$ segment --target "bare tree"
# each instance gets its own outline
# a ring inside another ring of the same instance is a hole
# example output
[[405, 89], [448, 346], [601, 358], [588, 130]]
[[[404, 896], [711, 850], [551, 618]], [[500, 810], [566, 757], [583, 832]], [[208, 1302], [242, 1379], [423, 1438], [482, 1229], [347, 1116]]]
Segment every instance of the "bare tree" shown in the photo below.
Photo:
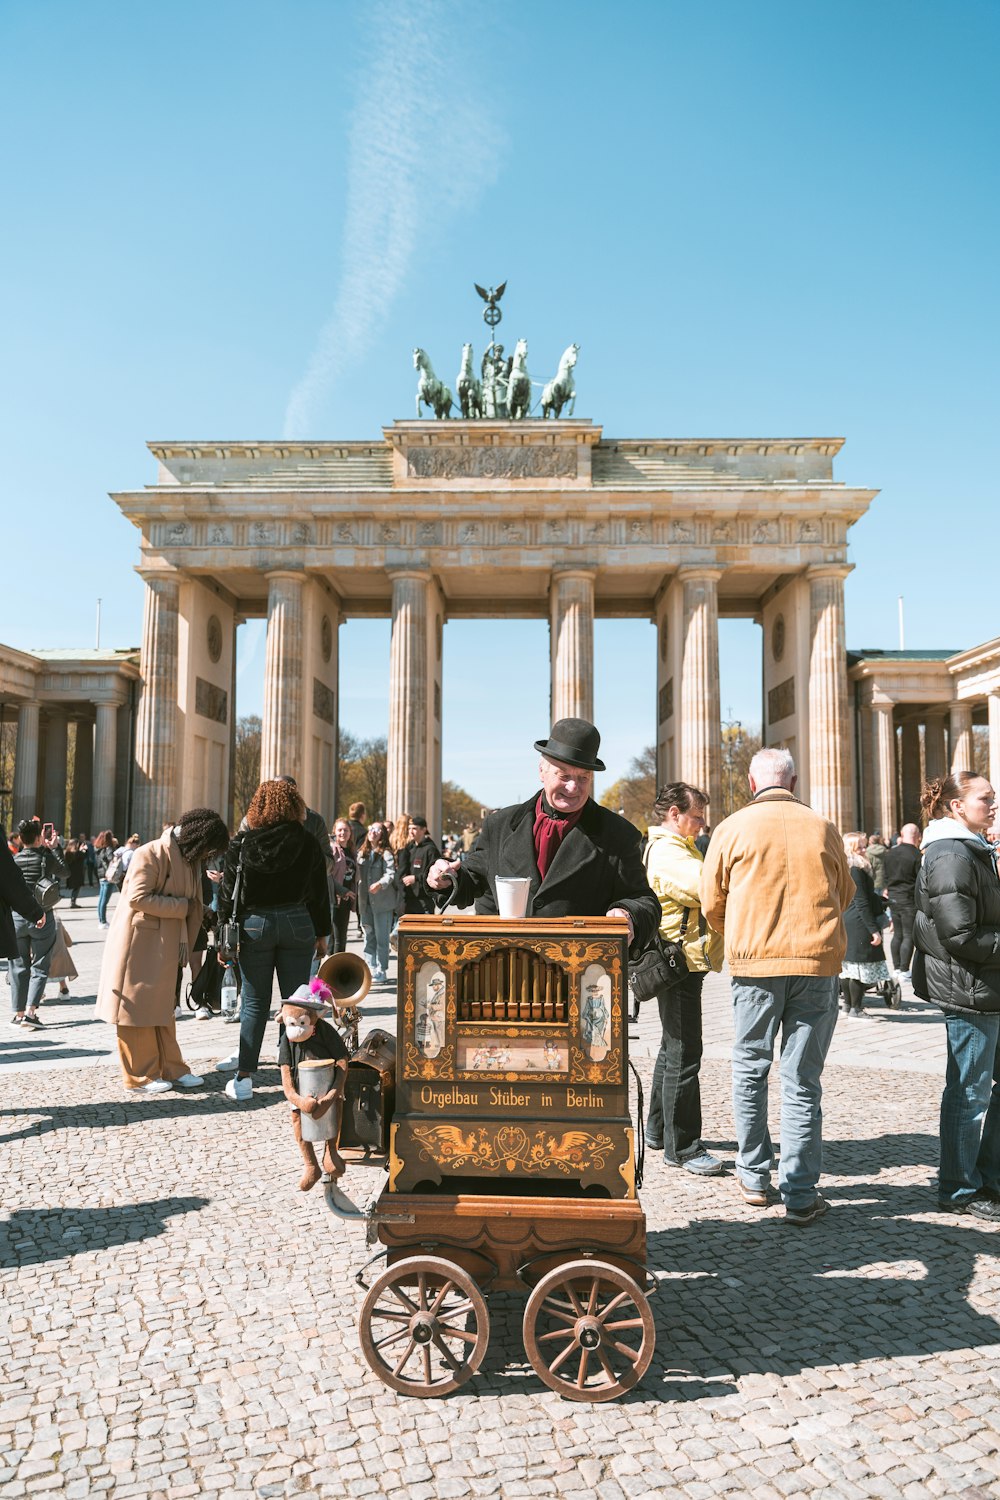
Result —
[[656, 794], [656, 758], [655, 747], [649, 746], [632, 759], [628, 771], [605, 791], [600, 800], [602, 805], [620, 813], [642, 830], [648, 829]]
[[238, 825], [244, 816], [260, 781], [262, 730], [262, 720], [257, 714], [238, 718], [236, 729], [233, 779], [234, 795], [234, 824]]

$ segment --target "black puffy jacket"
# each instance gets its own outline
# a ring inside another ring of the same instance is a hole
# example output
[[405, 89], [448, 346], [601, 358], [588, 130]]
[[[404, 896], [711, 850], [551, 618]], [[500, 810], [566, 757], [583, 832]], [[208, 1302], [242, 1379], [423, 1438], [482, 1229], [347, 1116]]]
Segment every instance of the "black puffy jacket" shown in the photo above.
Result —
[[914, 942], [917, 952], [912, 969], [915, 994], [947, 1010], [970, 1012], [1000, 1012], [1000, 883], [991, 850], [984, 844], [974, 839], [944, 838], [927, 846], [915, 886]]

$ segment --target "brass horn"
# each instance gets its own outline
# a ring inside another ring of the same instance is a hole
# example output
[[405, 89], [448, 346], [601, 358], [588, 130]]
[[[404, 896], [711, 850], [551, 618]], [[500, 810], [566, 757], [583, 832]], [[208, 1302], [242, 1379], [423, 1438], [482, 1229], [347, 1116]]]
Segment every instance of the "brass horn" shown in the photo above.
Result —
[[327, 955], [319, 967], [318, 976], [331, 990], [335, 1007], [339, 1010], [346, 1010], [360, 1005], [371, 988], [372, 976], [369, 967], [361, 957], [348, 951]]

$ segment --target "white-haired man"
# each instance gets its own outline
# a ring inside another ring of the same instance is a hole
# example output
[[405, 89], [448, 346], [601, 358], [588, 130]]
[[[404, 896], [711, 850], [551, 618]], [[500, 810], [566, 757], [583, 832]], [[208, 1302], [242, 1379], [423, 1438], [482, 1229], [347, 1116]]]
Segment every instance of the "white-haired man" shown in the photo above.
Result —
[[733, 1097], [737, 1139], [736, 1176], [743, 1199], [754, 1207], [767, 1207], [774, 1197], [769, 1182], [775, 1156], [768, 1128], [768, 1080], [777, 1034], [781, 1028], [781, 1139], [779, 1186], [787, 1223], [804, 1226], [825, 1213], [828, 1205], [817, 1189], [822, 1161], [821, 1075], [837, 1018], [838, 977], [847, 944], [842, 915], [855, 892], [841, 837], [835, 826], [794, 797], [795, 766], [787, 749], [761, 749], [752, 759], [748, 777], [753, 801], [723, 821], [712, 836], [700, 884], [701, 904], [708, 923], [724, 936], [734, 998]]

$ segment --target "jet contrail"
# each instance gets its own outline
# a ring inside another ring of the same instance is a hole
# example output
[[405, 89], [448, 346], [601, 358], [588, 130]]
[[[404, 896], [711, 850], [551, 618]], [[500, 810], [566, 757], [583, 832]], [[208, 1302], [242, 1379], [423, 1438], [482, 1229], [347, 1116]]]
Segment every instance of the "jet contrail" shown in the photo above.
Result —
[[410, 0], [377, 0], [367, 10], [365, 58], [357, 80], [357, 100], [350, 124], [347, 199], [339, 279], [331, 316], [321, 331], [305, 372], [289, 395], [283, 435], [292, 438], [314, 435], [322, 404], [334, 383], [362, 357], [385, 320], [419, 249], [438, 237], [445, 222], [495, 180], [503, 147], [502, 127], [475, 96], [470, 79], [473, 66], [461, 42], [472, 12], [451, 0], [419, 5]]

